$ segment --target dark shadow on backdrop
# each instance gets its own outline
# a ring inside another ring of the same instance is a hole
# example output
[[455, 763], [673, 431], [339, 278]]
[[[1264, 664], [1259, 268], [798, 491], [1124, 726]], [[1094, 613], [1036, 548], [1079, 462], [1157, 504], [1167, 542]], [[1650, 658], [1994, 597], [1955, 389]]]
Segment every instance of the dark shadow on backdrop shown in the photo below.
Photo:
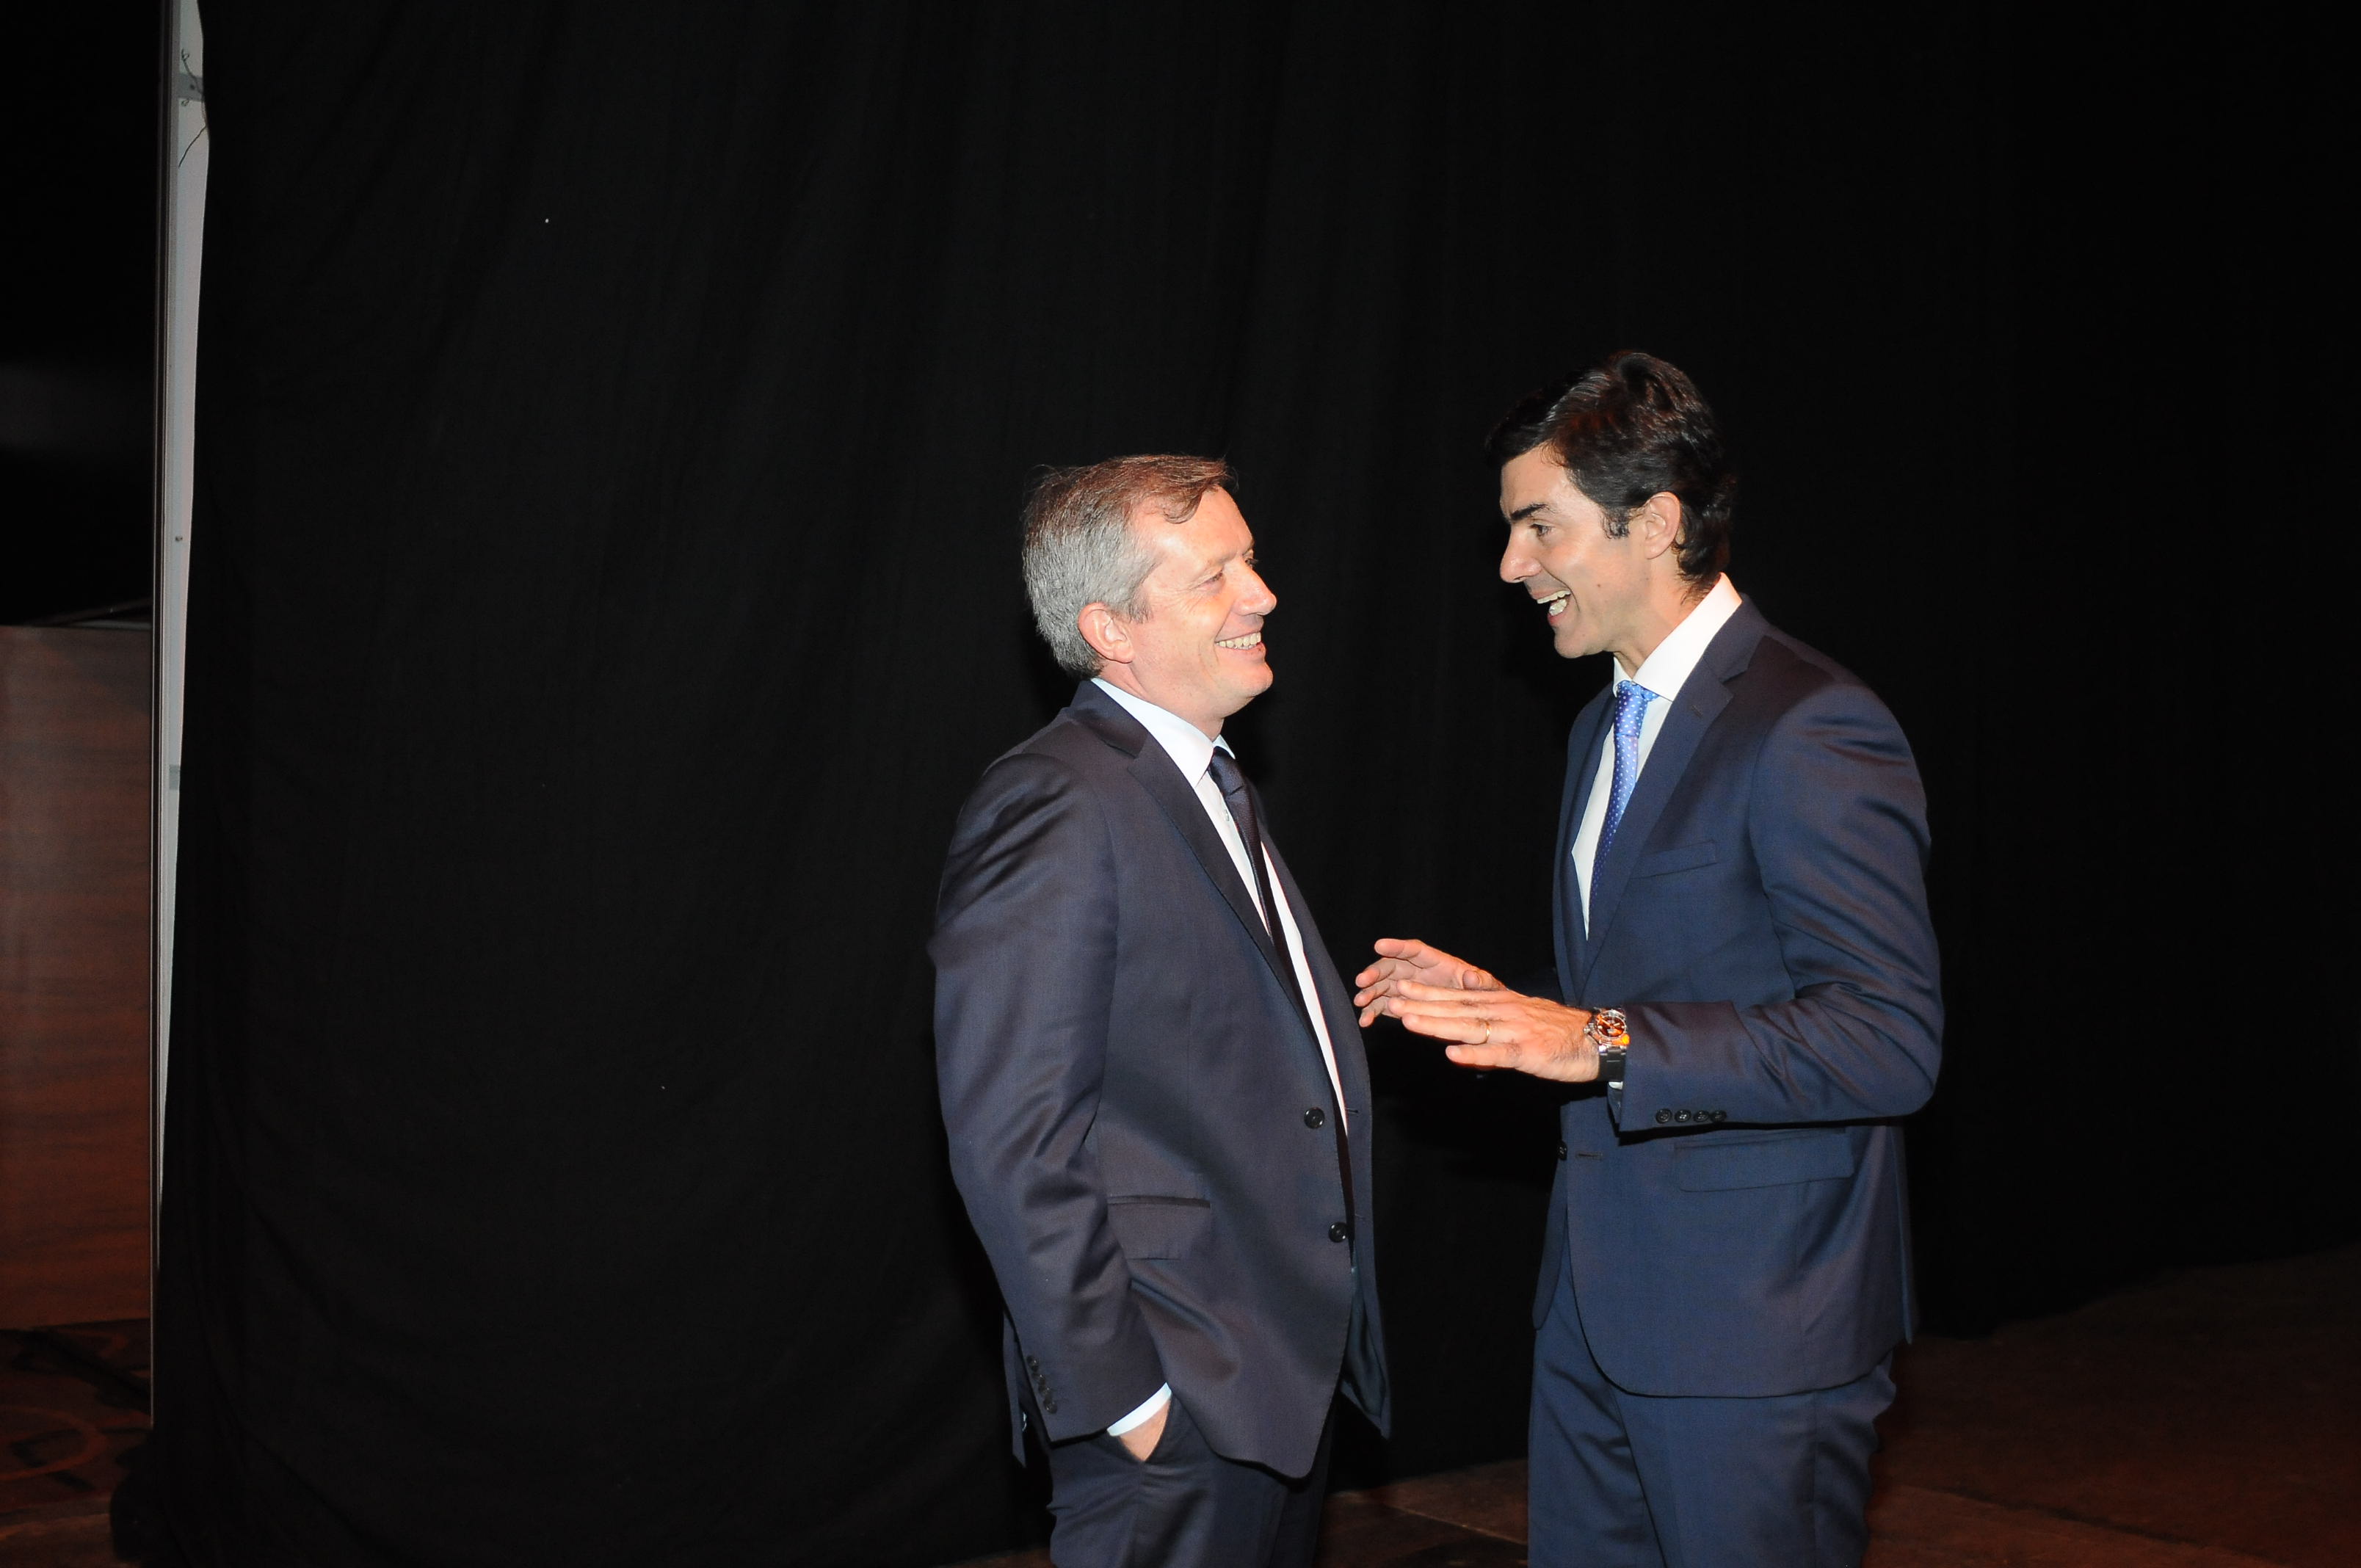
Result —
[[[2220, 252], [2169, 236], [2141, 186], [2197, 169], [2231, 184], [2191, 102], [2274, 129], [2313, 108], [2240, 99], [2261, 68], [2218, 51], [2179, 118], [2070, 124], [2037, 49], [2000, 12], [1854, 16], [1506, 3], [1357, 8], [565, 4], [456, 10], [219, 1], [207, 11], [213, 137], [172, 1083], [158, 1360], [159, 1494], [196, 1563], [939, 1563], [993, 1549], [1029, 1529], [1031, 1499], [1005, 1461], [989, 1292], [944, 1176], [923, 953], [938, 861], [956, 804], [989, 759], [1045, 719], [1057, 697], [1024, 636], [1014, 512], [1041, 463], [1183, 449], [1227, 455], [1280, 600], [1276, 690], [1240, 724], [1280, 837], [1349, 970], [1380, 934], [1422, 935], [1510, 972], [1544, 961], [1551, 817], [1565, 721], [1602, 673], [1540, 652], [1541, 632], [1491, 579], [1499, 527], [1476, 445], [1526, 388], [1610, 347], [1641, 345], [1693, 372], [1748, 460], [1734, 574], [1772, 619], [1853, 665], [1886, 696], [1921, 751], [1953, 1008], [1938, 1102], [1913, 1132], [1928, 1297], [1956, 1329], [2055, 1307], [2143, 1268], [2239, 1245], [2300, 1245], [2345, 1232], [2334, 1129], [2246, 1136], [2221, 1088], [2220, 1024], [2191, 1003], [2264, 996], [2270, 1102], [2342, 1104], [2355, 1086], [2348, 1013], [2323, 979], [2343, 927], [2284, 911], [2334, 905], [2350, 835], [2284, 850], [2226, 806], [2218, 745], [2191, 741], [2191, 716], [2308, 711], [2300, 683], [2255, 694], [2215, 638], [2170, 634], [2194, 581], [2215, 601], [2255, 602], [2279, 565], [2234, 531], [2201, 560], [2158, 549], [2158, 518], [2239, 490], [2225, 455], [2268, 433], [2253, 400], [2191, 400], [2190, 367], [2239, 365], [2235, 385], [2298, 383]], [[1350, 1471], [1400, 1474], [1516, 1452], [1522, 1443], [1527, 1304], [1548, 1169], [1547, 1098], [1446, 1069], [1397, 1035], [1372, 1039], [1399, 1436]], [[2276, 806], [2328, 797], [2350, 742], [2311, 728], [2265, 727], [2249, 743]], [[2151, 346], [2159, 300], [2188, 322], [2169, 356]]]
[[152, 477], [158, 229], [159, 5], [33, 5], [0, 11], [0, 59], [11, 62], [9, 89], [0, 103], [0, 624], [26, 624], [136, 605], [148, 596], [154, 509]]

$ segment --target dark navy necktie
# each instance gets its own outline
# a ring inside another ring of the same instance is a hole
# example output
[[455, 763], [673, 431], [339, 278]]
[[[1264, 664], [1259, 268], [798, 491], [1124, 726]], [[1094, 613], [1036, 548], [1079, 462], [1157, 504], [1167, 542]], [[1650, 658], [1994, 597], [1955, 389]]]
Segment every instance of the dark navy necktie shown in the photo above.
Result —
[[1274, 952], [1283, 959], [1290, 982], [1293, 978], [1292, 952], [1286, 939], [1284, 923], [1278, 917], [1261, 835], [1251, 795], [1240, 767], [1231, 753], [1216, 746], [1207, 771], [1221, 791], [1244, 843], [1265, 926]]
[[[1264, 842], [1251, 793], [1236, 759], [1217, 745], [1208, 765], [1209, 774], [1221, 791], [1245, 846], [1264, 919], [1270, 951], [1277, 958], [1285, 988], [1309, 1028], [1311, 999], [1305, 996], [1298, 974], [1293, 948], [1276, 900]], [[1349, 1148], [1344, 1115], [1337, 1115], [1334, 1127], [1345, 1212], [1345, 1223], [1333, 1239], [1350, 1239], [1356, 1211]]]

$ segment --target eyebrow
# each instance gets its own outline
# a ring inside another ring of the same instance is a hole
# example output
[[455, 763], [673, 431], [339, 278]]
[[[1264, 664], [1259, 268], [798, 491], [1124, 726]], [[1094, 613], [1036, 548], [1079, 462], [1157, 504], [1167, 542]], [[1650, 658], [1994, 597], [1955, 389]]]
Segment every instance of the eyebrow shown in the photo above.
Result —
[[1517, 510], [1508, 514], [1508, 521], [1512, 523], [1524, 521], [1537, 513], [1545, 510], [1549, 504], [1545, 501], [1537, 501]]

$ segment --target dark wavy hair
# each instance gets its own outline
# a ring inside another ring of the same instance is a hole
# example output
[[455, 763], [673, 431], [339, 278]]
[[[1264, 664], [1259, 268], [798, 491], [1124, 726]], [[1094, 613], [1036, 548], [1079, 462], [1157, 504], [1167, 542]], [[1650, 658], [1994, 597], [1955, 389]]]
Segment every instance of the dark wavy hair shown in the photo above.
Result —
[[1528, 394], [1488, 437], [1487, 451], [1496, 466], [1546, 444], [1583, 493], [1607, 513], [1607, 533], [1622, 538], [1637, 510], [1656, 493], [1669, 492], [1680, 500], [1684, 518], [1677, 544], [1679, 571], [1691, 584], [1708, 585], [1726, 567], [1739, 486], [1715, 417], [1687, 376], [1675, 367], [1643, 352], [1626, 350], [1610, 355], [1599, 367]]

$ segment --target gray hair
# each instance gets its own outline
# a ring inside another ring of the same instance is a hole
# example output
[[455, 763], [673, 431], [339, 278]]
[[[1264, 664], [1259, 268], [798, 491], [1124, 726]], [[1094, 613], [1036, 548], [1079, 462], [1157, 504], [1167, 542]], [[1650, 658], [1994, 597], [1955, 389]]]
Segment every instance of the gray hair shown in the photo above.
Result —
[[1235, 489], [1234, 475], [1221, 459], [1151, 454], [1119, 457], [1087, 466], [1047, 470], [1034, 486], [1024, 507], [1023, 572], [1038, 630], [1062, 668], [1081, 678], [1098, 674], [1103, 662], [1079, 631], [1079, 614], [1088, 604], [1102, 603], [1130, 620], [1147, 618], [1142, 589], [1157, 561], [1152, 539], [1131, 526], [1134, 513], [1152, 502], [1170, 523], [1186, 522], [1211, 488]]

